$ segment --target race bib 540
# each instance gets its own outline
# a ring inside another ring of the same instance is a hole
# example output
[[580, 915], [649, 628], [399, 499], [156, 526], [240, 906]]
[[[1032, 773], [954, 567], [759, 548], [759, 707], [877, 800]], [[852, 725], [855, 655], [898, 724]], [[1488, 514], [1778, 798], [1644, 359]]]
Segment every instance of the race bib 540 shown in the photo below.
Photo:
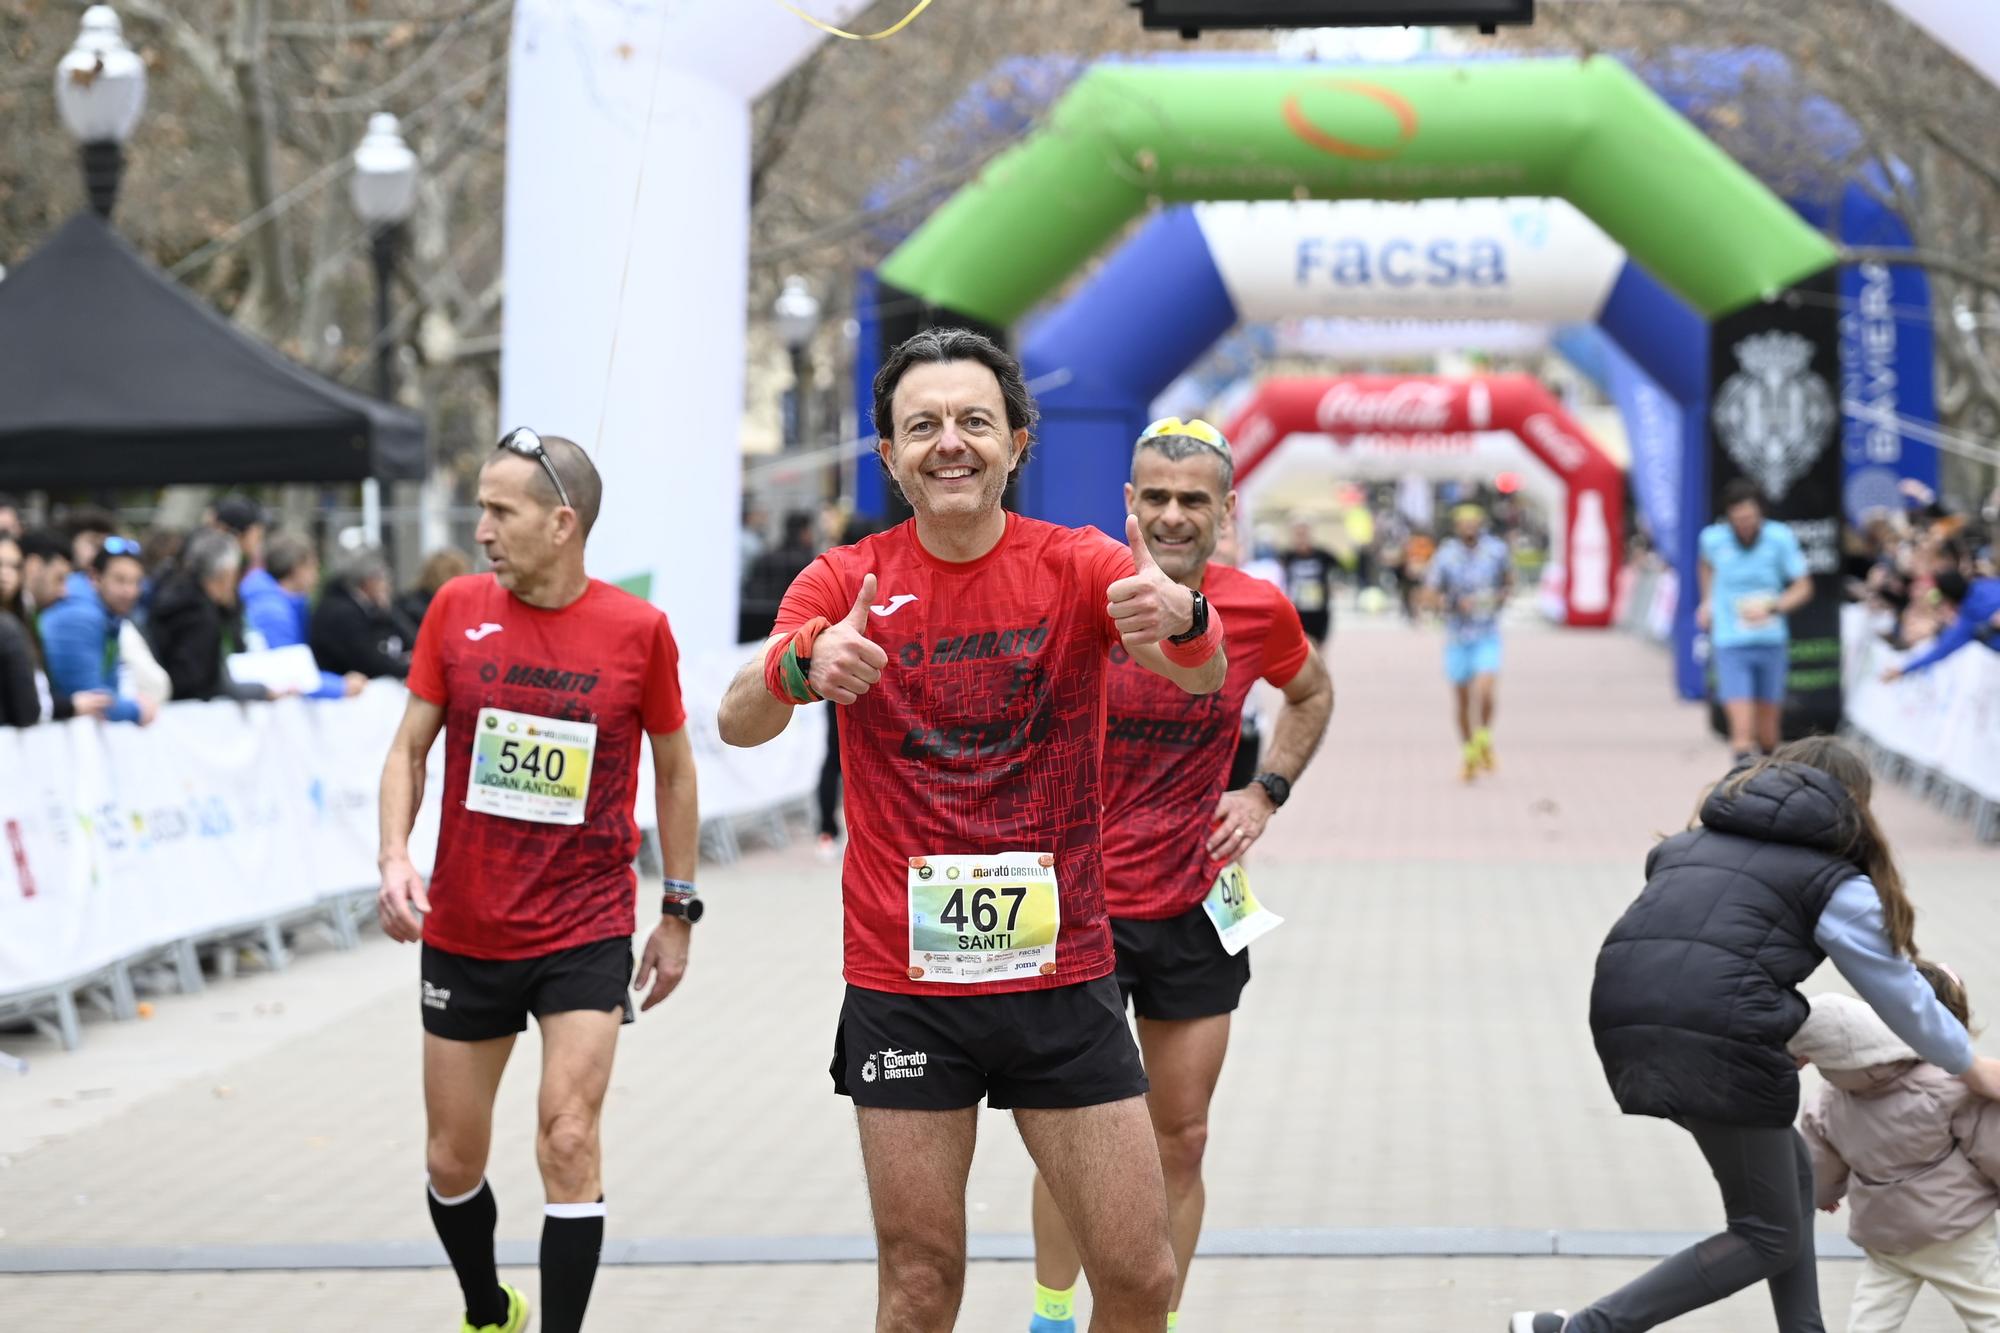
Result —
[[597, 730], [594, 723], [559, 720], [488, 707], [477, 715], [465, 808], [469, 810], [532, 822], [568, 825], [583, 825]]

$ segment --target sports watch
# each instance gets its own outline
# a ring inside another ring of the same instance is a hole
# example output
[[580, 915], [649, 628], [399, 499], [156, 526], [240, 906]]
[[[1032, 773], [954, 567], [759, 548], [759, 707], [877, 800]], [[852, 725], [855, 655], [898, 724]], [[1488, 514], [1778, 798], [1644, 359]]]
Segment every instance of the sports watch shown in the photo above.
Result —
[[682, 917], [691, 925], [700, 921], [706, 907], [693, 882], [666, 879], [662, 907], [662, 916]]
[[1263, 789], [1274, 808], [1282, 808], [1288, 799], [1291, 791], [1291, 781], [1274, 772], [1266, 771], [1256, 775], [1251, 782]]
[[1209, 610], [1207, 601], [1199, 589], [1191, 592], [1191, 626], [1185, 633], [1169, 636], [1168, 641], [1178, 644], [1191, 642], [1200, 637], [1206, 632], [1209, 622]]

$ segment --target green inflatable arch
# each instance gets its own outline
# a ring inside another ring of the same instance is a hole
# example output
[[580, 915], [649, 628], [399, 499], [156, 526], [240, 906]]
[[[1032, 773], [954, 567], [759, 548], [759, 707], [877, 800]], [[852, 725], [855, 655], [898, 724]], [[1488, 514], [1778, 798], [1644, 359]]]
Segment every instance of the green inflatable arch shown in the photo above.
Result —
[[1104, 64], [1092, 69], [1056, 104], [1042, 128], [996, 159], [912, 234], [879, 269], [884, 281], [930, 303], [998, 327], [1012, 325], [1153, 203], [1226, 199], [1562, 196], [1575, 203], [1656, 277], [1710, 318], [1740, 308], [1836, 262], [1836, 250], [1783, 202], [1612, 59], [1589, 59], [1342, 68], [1311, 65]]

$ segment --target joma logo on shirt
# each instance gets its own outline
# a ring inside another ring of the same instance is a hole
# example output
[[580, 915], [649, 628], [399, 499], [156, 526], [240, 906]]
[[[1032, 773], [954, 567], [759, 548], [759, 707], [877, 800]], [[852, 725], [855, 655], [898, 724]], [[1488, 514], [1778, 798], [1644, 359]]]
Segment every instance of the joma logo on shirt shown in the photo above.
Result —
[[1002, 631], [972, 631], [962, 635], [941, 637], [932, 649], [930, 661], [934, 664], [986, 659], [1028, 656], [1039, 651], [1047, 639], [1048, 625], [1045, 619], [1033, 626]]
[[504, 683], [563, 692], [589, 694], [599, 680], [598, 674], [571, 672], [550, 668], [516, 665], [508, 669]]

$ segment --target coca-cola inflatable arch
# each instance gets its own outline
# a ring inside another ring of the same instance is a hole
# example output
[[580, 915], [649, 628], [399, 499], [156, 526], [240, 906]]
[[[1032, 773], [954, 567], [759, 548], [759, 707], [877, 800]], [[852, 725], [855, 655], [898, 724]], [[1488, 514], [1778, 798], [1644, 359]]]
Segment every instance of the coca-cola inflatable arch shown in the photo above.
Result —
[[1265, 381], [1225, 428], [1235, 450], [1239, 487], [1292, 435], [1319, 434], [1339, 439], [1352, 436], [1422, 438], [1494, 431], [1512, 432], [1526, 452], [1559, 483], [1566, 501], [1560, 523], [1551, 524], [1566, 624], [1599, 628], [1611, 624], [1614, 577], [1622, 558], [1624, 479], [1622, 472], [1539, 381], [1525, 374], [1457, 378], [1417, 376], [1362, 376], [1275, 378]]

